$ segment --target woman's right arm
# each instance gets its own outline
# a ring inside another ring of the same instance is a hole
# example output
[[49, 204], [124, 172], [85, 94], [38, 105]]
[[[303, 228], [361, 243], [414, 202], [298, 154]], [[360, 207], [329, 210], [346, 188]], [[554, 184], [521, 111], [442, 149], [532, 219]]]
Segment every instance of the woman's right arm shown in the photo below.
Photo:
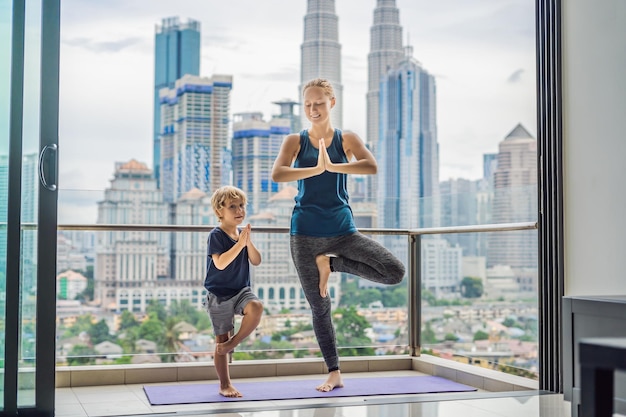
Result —
[[278, 155], [274, 163], [272, 170], [272, 180], [276, 182], [288, 182], [312, 177], [323, 173], [325, 169], [324, 162], [321, 151], [317, 166], [302, 168], [294, 168], [292, 165], [295, 160], [300, 149], [300, 138], [299, 134], [290, 134], [285, 139], [282, 144]]

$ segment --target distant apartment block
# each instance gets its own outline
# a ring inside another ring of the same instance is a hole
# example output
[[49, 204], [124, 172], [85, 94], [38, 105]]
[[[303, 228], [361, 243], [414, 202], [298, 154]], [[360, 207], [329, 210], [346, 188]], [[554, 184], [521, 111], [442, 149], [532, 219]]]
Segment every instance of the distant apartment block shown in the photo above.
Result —
[[[148, 301], [153, 298], [169, 298], [160, 291], [161, 283], [168, 282], [170, 271], [170, 239], [169, 234], [156, 231], [107, 231], [97, 234], [94, 276], [94, 300], [106, 310], [115, 311], [127, 309], [133, 311], [144, 311]], [[158, 192], [152, 171], [146, 165], [135, 160], [124, 163], [116, 163], [114, 176], [109, 188], [105, 189], [103, 201], [98, 202], [98, 212], [97, 223], [112, 224], [139, 224], [162, 225], [168, 224], [168, 204], [163, 201], [162, 194]]]
[[[537, 140], [519, 123], [499, 144], [497, 164], [493, 179], [494, 193], [492, 209], [492, 223], [509, 223], [537, 221]], [[488, 244], [488, 268], [497, 265], [506, 265], [515, 268], [537, 268], [538, 244], [537, 231], [533, 230], [525, 231], [490, 233]]]
[[196, 188], [209, 194], [219, 187], [230, 183], [231, 161], [229, 146], [230, 107], [232, 84], [232, 75], [215, 75], [211, 78], [186, 75], [175, 82], [174, 88], [165, 88], [160, 91], [161, 117], [160, 139], [161, 145], [161, 180], [160, 185], [165, 201], [172, 203], [189, 190]]
[[232, 154], [233, 184], [246, 192], [248, 197], [248, 208], [249, 214], [259, 213], [265, 207], [267, 203], [279, 190], [279, 184], [271, 180], [271, 173], [274, 161], [278, 154], [285, 136], [290, 133], [292, 121], [287, 118], [274, 117], [269, 121], [264, 121], [262, 113], [258, 112], [234, 113], [233, 120]]
[[422, 287], [431, 292], [438, 298], [445, 294], [459, 293], [460, 284], [463, 277], [463, 265], [462, 250], [460, 246], [451, 246], [445, 239], [439, 238], [425, 239], [422, 242], [422, 248], [421, 252], [422, 260], [421, 268], [422, 278]]
[[70, 270], [65, 270], [57, 275], [56, 279], [57, 285], [57, 299], [62, 300], [73, 300], [87, 288], [88, 284], [88, 279], [83, 275], [77, 272]]

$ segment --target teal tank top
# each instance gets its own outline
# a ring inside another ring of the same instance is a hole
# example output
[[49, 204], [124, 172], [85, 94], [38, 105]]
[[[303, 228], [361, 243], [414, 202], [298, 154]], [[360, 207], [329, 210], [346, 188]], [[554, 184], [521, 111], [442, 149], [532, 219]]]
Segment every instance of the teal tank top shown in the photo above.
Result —
[[[357, 229], [354, 223], [353, 214], [348, 202], [349, 198], [346, 185], [347, 179], [347, 174], [331, 173], [327, 171], [319, 175], [298, 181], [298, 193], [295, 198], [296, 203], [292, 214], [290, 231], [291, 235], [302, 235], [318, 237], [331, 237], [354, 233]], [[299, 168], [316, 166], [319, 150], [311, 144], [307, 129], [300, 131], [300, 150], [294, 163], [294, 167]], [[348, 163], [347, 157], [343, 149], [343, 138], [340, 130], [336, 128], [331, 144], [327, 149], [331, 161], [337, 163]]]

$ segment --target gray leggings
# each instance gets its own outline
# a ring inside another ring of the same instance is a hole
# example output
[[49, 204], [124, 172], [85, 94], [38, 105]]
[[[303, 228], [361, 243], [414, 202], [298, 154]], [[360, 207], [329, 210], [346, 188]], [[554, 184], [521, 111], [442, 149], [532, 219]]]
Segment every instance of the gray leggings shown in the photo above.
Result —
[[319, 274], [315, 259], [317, 255], [331, 253], [338, 257], [332, 259], [333, 271], [349, 273], [379, 283], [393, 285], [401, 282], [405, 273], [405, 267], [391, 252], [374, 240], [358, 232], [353, 234], [334, 237], [316, 237], [297, 235], [290, 235], [290, 244], [291, 254], [305, 295], [312, 311], [312, 319], [314, 331], [323, 356], [329, 371], [339, 370], [339, 363], [335, 332], [331, 316], [331, 301], [329, 296], [322, 298], [319, 292]]

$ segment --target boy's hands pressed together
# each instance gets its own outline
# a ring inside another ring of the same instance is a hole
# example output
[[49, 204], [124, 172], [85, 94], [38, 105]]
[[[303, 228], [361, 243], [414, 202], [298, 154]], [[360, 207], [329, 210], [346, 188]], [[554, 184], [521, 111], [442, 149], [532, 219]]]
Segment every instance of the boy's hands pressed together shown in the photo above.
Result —
[[248, 224], [240, 231], [238, 242], [242, 247], [245, 247], [249, 245], [250, 239], [251, 226], [252, 225]]
[[261, 255], [260, 253], [253, 243], [251, 237], [251, 225], [247, 224], [245, 228], [243, 228], [240, 234], [239, 241], [241, 242], [243, 241], [248, 250], [248, 257], [251, 264], [255, 266], [261, 264]]

